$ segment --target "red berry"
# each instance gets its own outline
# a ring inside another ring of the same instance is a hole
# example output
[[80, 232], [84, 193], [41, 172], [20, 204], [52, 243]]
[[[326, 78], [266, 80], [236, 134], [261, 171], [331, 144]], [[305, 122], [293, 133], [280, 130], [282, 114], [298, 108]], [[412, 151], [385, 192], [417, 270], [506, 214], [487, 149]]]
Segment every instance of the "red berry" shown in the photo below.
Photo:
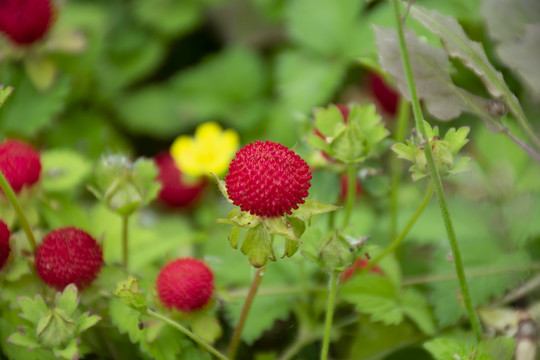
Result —
[[156, 287], [159, 298], [164, 305], [170, 309], [175, 309], [185, 313], [189, 313], [204, 307], [209, 301], [213, 293], [214, 287], [214, 277], [210, 268], [202, 261], [192, 258], [180, 258], [165, 265], [161, 270], [156, 280]]
[[0, 3], [0, 30], [15, 43], [19, 45], [28, 45], [44, 37], [53, 22], [54, 12], [50, 0], [2, 0]]
[[1, 220], [0, 221], [0, 270], [4, 266], [9, 256], [11, 250], [9, 241], [11, 233], [6, 224]]
[[385, 82], [380, 76], [376, 74], [369, 75], [370, 86], [373, 94], [380, 104], [385, 111], [390, 114], [394, 115], [396, 114], [399, 97], [398, 93]]
[[[359, 269], [363, 269], [368, 266], [369, 262], [367, 259], [363, 258], [358, 258], [353, 265], [352, 265], [346, 269], [341, 273], [340, 280], [341, 282], [345, 282], [349, 280]], [[383, 271], [377, 266], [373, 266], [369, 271], [370, 273], [379, 274], [383, 275]]]
[[31, 186], [39, 180], [41, 169], [40, 155], [33, 147], [26, 143], [18, 140], [9, 139], [0, 144], [0, 169], [16, 194], [22, 189], [23, 185]]
[[36, 252], [36, 269], [39, 276], [46, 284], [58, 290], [62, 290], [68, 285], [73, 283], [81, 290], [91, 284], [96, 278], [103, 264], [103, 256], [101, 247], [91, 235], [84, 231], [73, 227], [64, 227], [53, 230], [46, 235], [38, 246]]
[[264, 217], [276, 217], [291, 213], [291, 209], [297, 209], [299, 204], [304, 203], [311, 185], [310, 181], [312, 176], [308, 166], [302, 158], [286, 147], [280, 144], [268, 141], [264, 142], [257, 141], [239, 149], [229, 166], [229, 173], [225, 179], [228, 194], [234, 205], [239, 206], [242, 211], [248, 211], [252, 214]]
[[162, 185], [159, 195], [160, 200], [164, 203], [172, 207], [177, 207], [179, 208], [188, 207], [195, 204], [200, 197], [206, 185], [206, 178], [197, 179], [192, 183], [186, 182], [182, 173], [178, 168], [169, 152], [162, 152], [155, 157], [154, 161], [158, 168], [159, 172], [157, 179]]

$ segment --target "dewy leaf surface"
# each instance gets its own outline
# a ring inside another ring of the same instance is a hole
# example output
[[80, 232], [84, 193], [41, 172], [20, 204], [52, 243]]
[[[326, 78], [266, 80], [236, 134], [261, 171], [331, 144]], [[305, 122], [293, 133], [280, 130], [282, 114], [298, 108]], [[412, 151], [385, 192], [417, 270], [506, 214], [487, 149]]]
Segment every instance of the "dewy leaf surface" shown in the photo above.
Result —
[[483, 81], [488, 91], [495, 97], [502, 97], [505, 95], [506, 85], [501, 73], [492, 66], [487, 57], [482, 45], [480, 43], [470, 40], [457, 20], [451, 17], [442, 15], [436, 11], [430, 11], [424, 8], [417, 6], [412, 6], [410, 10], [411, 15], [429, 30], [439, 36], [446, 50], [450, 56], [458, 58], [468, 67], [474, 71]]
[[[406, 30], [405, 35], [410, 55], [411, 64], [417, 88], [418, 95], [424, 102], [429, 113], [441, 120], [450, 120], [458, 116], [464, 111], [473, 113], [492, 123], [496, 121], [485, 110], [486, 100], [470, 93], [465, 90], [454, 85], [448, 71], [451, 66], [445, 51], [422, 41], [412, 30]], [[379, 60], [384, 70], [391, 74], [396, 80], [400, 92], [406, 97], [410, 99], [407, 83], [400, 55], [397, 33], [394, 29], [379, 27], [375, 26], [376, 42], [379, 53]]]
[[539, 23], [527, 25], [525, 29], [525, 33], [523, 37], [519, 39], [502, 43], [498, 48], [497, 52], [501, 60], [521, 77], [524, 83], [534, 92], [536, 96], [540, 96], [540, 68], [539, 64], [540, 54], [540, 21]]

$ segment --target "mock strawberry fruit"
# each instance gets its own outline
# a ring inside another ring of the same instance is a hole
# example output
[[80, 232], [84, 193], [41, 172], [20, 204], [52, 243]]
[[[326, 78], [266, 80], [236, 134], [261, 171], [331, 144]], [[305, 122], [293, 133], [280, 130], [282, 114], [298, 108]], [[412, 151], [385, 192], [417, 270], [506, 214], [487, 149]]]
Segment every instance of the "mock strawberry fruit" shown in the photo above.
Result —
[[206, 178], [200, 178], [192, 181], [186, 181], [185, 176], [178, 168], [174, 160], [169, 152], [162, 152], [155, 157], [154, 161], [158, 168], [159, 172], [157, 179], [161, 184], [161, 189], [159, 195], [159, 199], [164, 203], [172, 207], [181, 208], [188, 207], [195, 204], [204, 190], [206, 183]]
[[97, 277], [103, 264], [103, 256], [101, 247], [91, 235], [84, 231], [74, 227], [64, 227], [53, 230], [46, 235], [36, 249], [36, 255], [35, 264], [38, 276], [48, 285], [58, 290], [63, 290], [67, 285], [74, 283], [80, 291], [91, 284]]
[[298, 209], [298, 205], [305, 202], [304, 198], [308, 196], [308, 189], [310, 188], [312, 175], [306, 162], [291, 150], [280, 144], [268, 141], [264, 142], [257, 141], [239, 149], [229, 166], [229, 174], [225, 177], [225, 181], [228, 195], [235, 205], [239, 206], [242, 211], [248, 211], [252, 214], [263, 217], [279, 217], [286, 213], [291, 214], [292, 209]]
[[41, 171], [41, 163], [39, 153], [30, 145], [22, 141], [10, 139], [0, 143], [0, 169], [13, 189], [16, 193], [20, 192], [23, 186], [30, 186], [36, 183], [39, 179]]
[[54, 16], [52, 5], [50, 0], [2, 0], [0, 3], [0, 30], [14, 43], [20, 45], [29, 45], [39, 40], [45, 36], [51, 26]]
[[397, 92], [388, 85], [386, 83], [379, 75], [375, 74], [371, 74], [369, 77], [369, 81], [371, 90], [374, 96], [378, 101], [383, 109], [388, 113], [392, 115], [396, 115], [399, 97]]
[[5, 223], [1, 220], [0, 221], [0, 269], [2, 269], [6, 262], [10, 254], [11, 249], [9, 241], [10, 237], [11, 234], [9, 229]]
[[[367, 267], [369, 263], [368, 259], [362, 258], [358, 258], [353, 265], [352, 265], [346, 269], [341, 273], [340, 280], [341, 282], [345, 282], [347, 281], [356, 274], [356, 272]], [[377, 266], [373, 266], [369, 271], [370, 273], [379, 274], [383, 275], [383, 271]]]
[[156, 288], [159, 298], [163, 305], [170, 309], [175, 309], [185, 313], [189, 313], [201, 309], [208, 303], [212, 296], [214, 289], [214, 277], [210, 268], [202, 261], [192, 258], [180, 258], [165, 265], [161, 270], [156, 280]]

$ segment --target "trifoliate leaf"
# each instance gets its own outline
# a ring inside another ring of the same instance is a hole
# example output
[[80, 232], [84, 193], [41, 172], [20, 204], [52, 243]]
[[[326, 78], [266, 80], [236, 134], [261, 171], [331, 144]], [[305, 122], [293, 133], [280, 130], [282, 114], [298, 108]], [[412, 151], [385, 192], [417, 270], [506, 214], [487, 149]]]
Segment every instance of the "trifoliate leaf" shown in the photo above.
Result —
[[[428, 112], [440, 120], [450, 120], [457, 117], [463, 112], [469, 112], [481, 117], [485, 121], [490, 123], [494, 128], [499, 121], [486, 111], [488, 100], [478, 97], [455, 85], [449, 73], [450, 63], [446, 53], [441, 49], [422, 41], [412, 30], [406, 30], [405, 35], [410, 57], [411, 65], [419, 98], [424, 100]], [[402, 64], [397, 33], [394, 29], [375, 27], [376, 43], [379, 50], [379, 60], [384, 70], [391, 74], [396, 81], [400, 91], [406, 98], [410, 99], [407, 81]]]
[[525, 33], [523, 37], [503, 43], [497, 48], [497, 52], [500, 58], [507, 66], [518, 74], [522, 80], [533, 92], [536, 97], [540, 96], [540, 69], [537, 60], [540, 56], [540, 18], [538, 23], [525, 26]]
[[88, 160], [78, 153], [67, 149], [55, 149], [42, 152], [41, 157], [41, 161], [43, 169], [43, 175], [41, 181], [43, 187], [46, 191], [57, 192], [61, 192], [73, 190], [77, 186], [81, 184], [91, 173], [92, 166]]
[[419, 6], [412, 6], [409, 13], [424, 26], [441, 38], [443, 44], [447, 53], [452, 57], [458, 58], [478, 75], [484, 83], [488, 91], [496, 98], [502, 97], [508, 95], [512, 98], [506, 98], [507, 102], [513, 102], [517, 101], [514, 95], [510, 93], [504, 81], [502, 74], [494, 68], [488, 59], [482, 44], [474, 41], [470, 40], [459, 23], [452, 17], [442, 15], [436, 11], [430, 11]]

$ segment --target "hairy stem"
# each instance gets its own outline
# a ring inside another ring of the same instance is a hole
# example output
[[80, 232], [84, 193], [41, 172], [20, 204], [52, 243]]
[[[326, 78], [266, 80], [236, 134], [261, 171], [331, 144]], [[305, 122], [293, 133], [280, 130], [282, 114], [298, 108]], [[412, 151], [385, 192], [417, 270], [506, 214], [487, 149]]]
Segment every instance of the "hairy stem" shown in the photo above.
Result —
[[0, 170], [0, 186], [14, 210], [25, 233], [29, 243], [32, 250], [35, 251], [37, 245], [30, 226], [17, 198], [12, 188], [7, 180]]
[[430, 183], [428, 189], [422, 201], [417, 209], [410, 219], [409, 221], [398, 237], [392, 242], [392, 244], [376, 257], [368, 263], [368, 264], [363, 270], [363, 272], [367, 272], [386, 256], [391, 253], [395, 251], [412, 228], [415, 223], [431, 200], [433, 193], [434, 189], [432, 181]]
[[517, 145], [531, 156], [534, 160], [540, 163], [540, 154], [533, 149], [527, 144], [520, 139], [507, 128], [502, 132], [504, 133]]
[[346, 209], [343, 225], [343, 227], [347, 226], [350, 220], [350, 217], [354, 203], [356, 195], [356, 183], [355, 164], [350, 162], [347, 166], [347, 173], [348, 185], [346, 203]]
[[482, 339], [482, 329], [477, 315], [472, 304], [470, 293], [465, 274], [461, 254], [451, 218], [444, 194], [441, 178], [434, 159], [430, 140], [427, 136], [426, 130], [424, 126], [424, 120], [414, 80], [413, 74], [403, 30], [398, 0], [392, 0], [399, 39], [400, 51], [407, 82], [417, 130], [426, 142], [425, 151], [430, 176], [434, 186], [441, 212], [452, 251], [457, 276], [459, 281], [461, 292], [471, 325], [478, 341]]
[[[394, 239], [397, 235], [397, 229], [398, 199], [400, 181], [401, 177], [402, 163], [397, 157], [392, 157], [392, 177], [391, 200], [391, 238]], [[409, 119], [410, 107], [409, 103], [405, 97], [401, 97], [399, 102], [398, 121], [394, 139], [398, 143], [404, 142], [405, 137], [405, 133]]]
[[323, 341], [320, 359], [323, 360], [328, 360], [328, 353], [329, 349], [330, 339], [333, 317], [337, 288], [338, 274], [335, 270], [331, 274], [329, 286], [329, 291], [327, 303], [326, 315], [324, 332]]
[[264, 275], [265, 267], [262, 267], [257, 270], [255, 274], [250, 288], [245, 301], [237, 324], [232, 338], [229, 346], [228, 355], [229, 359], [234, 359], [240, 342], [240, 339], [250, 308], [257, 293], [259, 286]]
[[128, 247], [128, 228], [129, 216], [127, 215], [123, 215], [122, 218], [122, 262], [124, 269], [128, 270], [128, 252], [129, 254]]
[[206, 349], [206, 350], [217, 358], [223, 360], [228, 360], [228, 358], [222, 354], [201, 338], [182, 325], [175, 321], [150, 309], [148, 309], [146, 313], [149, 316], [162, 321], [167, 324], [175, 328], [180, 331], [195, 342]]

